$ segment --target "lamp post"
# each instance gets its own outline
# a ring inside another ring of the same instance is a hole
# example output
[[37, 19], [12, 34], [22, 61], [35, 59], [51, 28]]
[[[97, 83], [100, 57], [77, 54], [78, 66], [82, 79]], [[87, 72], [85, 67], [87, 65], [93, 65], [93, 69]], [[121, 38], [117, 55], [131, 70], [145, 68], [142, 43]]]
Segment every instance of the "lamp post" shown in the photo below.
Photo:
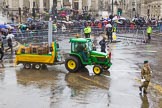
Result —
[[114, 8], [113, 10], [114, 6], [114, 0], [112, 0], [112, 16], [114, 12]]
[[52, 14], [53, 19], [55, 19], [55, 22], [56, 20], [57, 14], [56, 16], [57, 12], [57, 0], [53, 0], [53, 5], [52, 12], [53, 16]]

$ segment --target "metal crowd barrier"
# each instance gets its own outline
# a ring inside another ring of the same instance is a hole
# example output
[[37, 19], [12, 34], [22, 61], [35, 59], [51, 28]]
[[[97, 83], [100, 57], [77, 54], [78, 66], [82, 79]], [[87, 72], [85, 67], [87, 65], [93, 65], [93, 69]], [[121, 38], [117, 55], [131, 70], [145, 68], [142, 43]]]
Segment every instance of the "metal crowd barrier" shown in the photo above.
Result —
[[[26, 42], [40, 42], [47, 41], [48, 35], [48, 30], [38, 30], [34, 31], [29, 31], [22, 33], [18, 32], [13, 34], [15, 35], [15, 39], [23, 43]], [[53, 31], [53, 38], [64, 37], [73, 37], [79, 34], [82, 37], [84, 37], [84, 29], [80, 27], [76, 27], [72, 29], [67, 29], [63, 30], [61, 29], [57, 29], [57, 31]], [[147, 33], [146, 32], [147, 27], [133, 27], [135, 28], [127, 27], [117, 27], [116, 31], [118, 35], [119, 34], [125, 34], [136, 33], [137, 29], [138, 30], [138, 34], [143, 34], [143, 32]], [[95, 36], [99, 36], [101, 34], [106, 33], [105, 28], [92, 27], [92, 30], [91, 35]], [[153, 26], [153, 32], [159, 32], [159, 30], [156, 25], [154, 28]]]

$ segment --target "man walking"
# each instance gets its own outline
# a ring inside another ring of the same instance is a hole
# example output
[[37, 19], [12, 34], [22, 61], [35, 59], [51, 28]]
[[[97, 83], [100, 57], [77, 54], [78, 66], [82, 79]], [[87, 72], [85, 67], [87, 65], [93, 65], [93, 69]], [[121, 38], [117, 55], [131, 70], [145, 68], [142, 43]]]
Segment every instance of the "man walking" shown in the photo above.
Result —
[[147, 28], [148, 41], [148, 43], [151, 39], [152, 28], [149, 24]]
[[12, 35], [10, 31], [6, 38], [7, 39], [8, 47], [5, 51], [6, 53], [10, 48], [11, 50], [11, 55], [13, 52], [13, 48], [12, 41], [14, 37], [13, 33]]
[[101, 52], [102, 52], [106, 53], [105, 48], [106, 50], [106, 36], [103, 36], [103, 38], [99, 43], [101, 47]]
[[0, 36], [0, 50], [1, 58], [0, 56], [0, 61], [1, 63], [4, 55], [3, 49], [4, 50], [3, 44], [3, 40]]
[[147, 90], [151, 77], [151, 69], [148, 63], [148, 61], [144, 61], [144, 66], [142, 67], [141, 74], [141, 79], [142, 77], [141, 81], [143, 82], [141, 86], [139, 88], [142, 93], [142, 91], [143, 87], [144, 88], [143, 93], [146, 94], [147, 94]]
[[105, 26], [106, 28], [106, 33], [109, 41], [112, 42], [112, 25], [110, 23]]
[[89, 28], [86, 23], [84, 30], [85, 38], [89, 38], [90, 36], [89, 32]]

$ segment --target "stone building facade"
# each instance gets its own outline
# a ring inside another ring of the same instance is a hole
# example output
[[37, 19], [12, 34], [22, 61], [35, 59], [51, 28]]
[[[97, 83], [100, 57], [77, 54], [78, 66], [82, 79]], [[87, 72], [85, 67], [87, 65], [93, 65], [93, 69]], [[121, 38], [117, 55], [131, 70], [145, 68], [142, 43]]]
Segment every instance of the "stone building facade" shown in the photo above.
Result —
[[154, 18], [158, 19], [162, 18], [162, 0], [143, 0], [139, 1], [141, 2], [141, 14], [140, 12], [141, 16], [151, 19], [149, 18]]
[[25, 7], [29, 9], [31, 13], [33, 7], [38, 8], [40, 13], [44, 11], [45, 10], [51, 11], [49, 10], [51, 10], [53, 6], [53, 2], [57, 2], [57, 9], [59, 9], [63, 7], [67, 7], [78, 10], [81, 12], [84, 11], [94, 10], [97, 11], [98, 9], [98, 0], [3, 0], [3, 3], [4, 7], [8, 6], [8, 9], [12, 11], [17, 10], [18, 10], [19, 7], [23, 9], [23, 7]]

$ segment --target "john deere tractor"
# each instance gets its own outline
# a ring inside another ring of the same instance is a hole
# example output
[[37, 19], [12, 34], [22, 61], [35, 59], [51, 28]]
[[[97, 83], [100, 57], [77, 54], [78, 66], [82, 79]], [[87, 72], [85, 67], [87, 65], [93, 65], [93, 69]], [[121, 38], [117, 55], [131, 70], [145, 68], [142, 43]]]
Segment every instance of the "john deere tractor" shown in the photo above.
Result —
[[96, 51], [93, 50], [93, 44], [91, 39], [89, 38], [72, 38], [70, 39], [71, 47], [71, 51], [69, 55], [69, 57], [67, 57], [65, 61], [65, 65], [66, 69], [70, 72], [76, 72], [82, 68], [83, 68], [87, 65], [94, 65], [93, 67], [93, 71], [96, 75], [100, 75], [104, 70], [108, 70], [112, 64], [111, 64], [109, 55], [106, 53], [104, 53]]

